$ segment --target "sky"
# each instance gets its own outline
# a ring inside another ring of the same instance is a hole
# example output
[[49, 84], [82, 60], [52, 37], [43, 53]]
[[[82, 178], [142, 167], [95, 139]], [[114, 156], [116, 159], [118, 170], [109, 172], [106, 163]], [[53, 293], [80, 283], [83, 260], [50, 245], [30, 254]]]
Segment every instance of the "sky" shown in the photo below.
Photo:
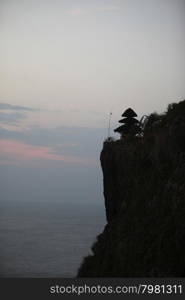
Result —
[[185, 41], [184, 37], [185, 25], [185, 0], [41, 0], [0, 0], [0, 110], [0, 163], [1, 167], [0, 180], [3, 199], [24, 198], [34, 199], [41, 198], [60, 199], [61, 195], [65, 195], [63, 198], [75, 201], [102, 201], [102, 177], [99, 160], [99, 156], [103, 141], [107, 135], [109, 113], [112, 112], [111, 127], [111, 136], [119, 137], [113, 133], [122, 112], [130, 106], [137, 112], [139, 118], [154, 111], [163, 112], [169, 103], [176, 102], [185, 99]]

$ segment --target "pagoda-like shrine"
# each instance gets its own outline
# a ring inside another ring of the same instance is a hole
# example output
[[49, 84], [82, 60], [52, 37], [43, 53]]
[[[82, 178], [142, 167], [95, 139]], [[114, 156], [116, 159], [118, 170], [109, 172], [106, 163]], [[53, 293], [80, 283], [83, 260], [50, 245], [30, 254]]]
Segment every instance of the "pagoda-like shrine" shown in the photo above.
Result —
[[114, 130], [114, 132], [118, 132], [121, 136], [119, 137], [122, 139], [128, 136], [135, 136], [135, 135], [140, 133], [141, 131], [140, 124], [138, 120], [134, 117], [137, 117], [137, 115], [131, 108], [127, 108], [122, 115], [123, 119], [119, 120], [119, 123], [123, 123], [124, 124], [120, 126]]

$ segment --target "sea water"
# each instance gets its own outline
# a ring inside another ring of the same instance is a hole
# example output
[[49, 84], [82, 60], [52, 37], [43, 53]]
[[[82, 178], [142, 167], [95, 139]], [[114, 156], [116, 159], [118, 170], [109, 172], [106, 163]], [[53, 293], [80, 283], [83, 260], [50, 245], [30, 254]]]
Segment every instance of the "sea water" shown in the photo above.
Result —
[[46, 202], [37, 200], [38, 201], [9, 201], [0, 203], [0, 277], [75, 277], [78, 269], [82, 261], [84, 256], [91, 254], [91, 247], [97, 236], [103, 229], [105, 224], [105, 219], [103, 205], [92, 204], [83, 203], [79, 204], [75, 203], [66, 203], [62, 201], [55, 202], [49, 201]]

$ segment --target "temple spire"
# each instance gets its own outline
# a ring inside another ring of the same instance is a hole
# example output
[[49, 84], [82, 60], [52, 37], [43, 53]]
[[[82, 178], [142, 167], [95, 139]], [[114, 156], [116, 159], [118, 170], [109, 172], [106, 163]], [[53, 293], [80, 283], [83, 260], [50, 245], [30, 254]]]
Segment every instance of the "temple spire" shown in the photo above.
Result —
[[124, 124], [120, 126], [114, 130], [114, 132], [118, 132], [121, 136], [120, 138], [122, 139], [129, 135], [130, 136], [134, 136], [139, 133], [141, 132], [140, 124], [138, 120], [134, 117], [137, 117], [137, 115], [134, 111], [133, 109], [129, 108], [125, 110], [122, 115], [123, 119], [119, 120], [119, 123], [123, 123]]

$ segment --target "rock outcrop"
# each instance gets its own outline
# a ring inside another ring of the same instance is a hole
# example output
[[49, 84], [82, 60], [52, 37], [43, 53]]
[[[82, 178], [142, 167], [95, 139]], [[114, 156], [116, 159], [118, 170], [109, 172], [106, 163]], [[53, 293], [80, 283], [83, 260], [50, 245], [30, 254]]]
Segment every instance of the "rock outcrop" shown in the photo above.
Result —
[[143, 131], [143, 136], [112, 142], [105, 142], [101, 155], [101, 162], [104, 180], [104, 186], [105, 206], [107, 218], [107, 224], [95, 243], [92, 247], [93, 254], [85, 258], [78, 272], [78, 277], [178, 277], [185, 276], [185, 100], [177, 104], [169, 105], [167, 113], [161, 115], [153, 114], [149, 116]]

